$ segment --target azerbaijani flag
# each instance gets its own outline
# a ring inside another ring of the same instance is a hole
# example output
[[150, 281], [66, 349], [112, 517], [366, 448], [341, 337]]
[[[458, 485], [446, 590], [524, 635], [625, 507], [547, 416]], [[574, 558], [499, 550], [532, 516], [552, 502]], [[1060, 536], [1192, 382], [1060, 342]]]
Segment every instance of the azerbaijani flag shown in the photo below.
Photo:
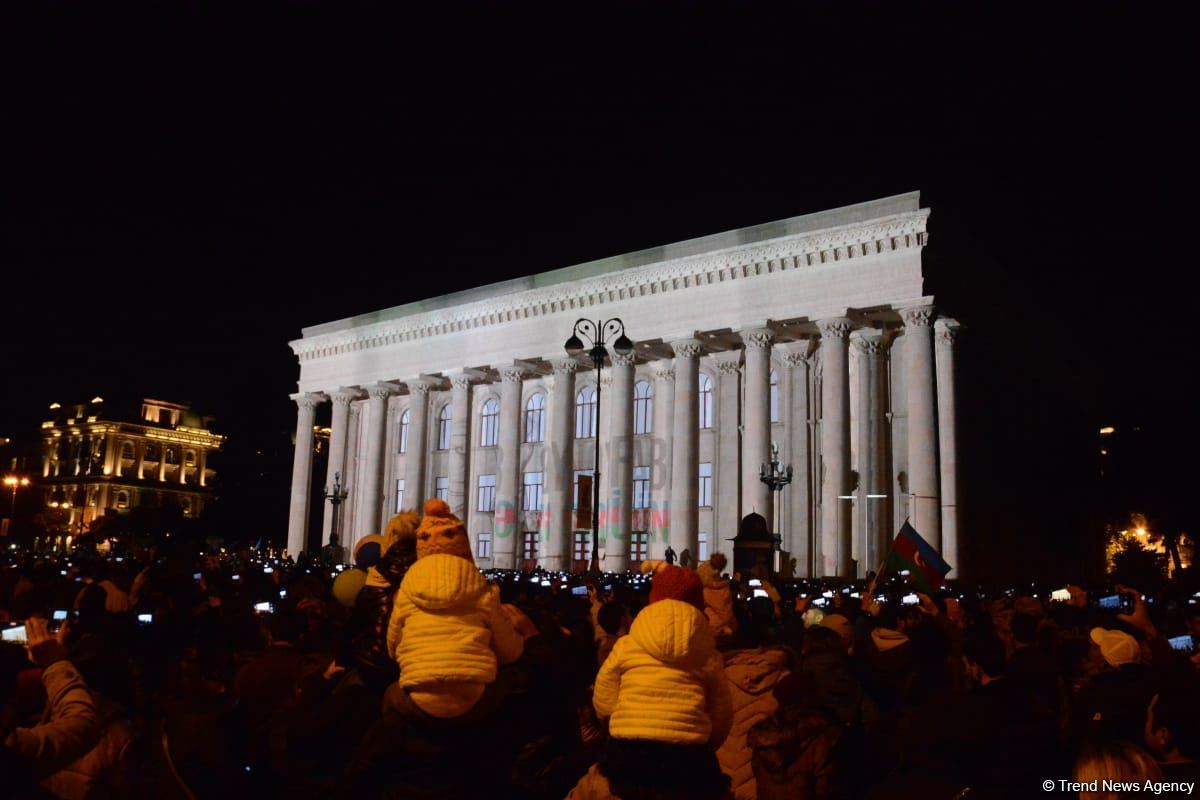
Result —
[[952, 568], [919, 534], [909, 523], [905, 522], [892, 544], [885, 559], [885, 568], [897, 575], [902, 570], [908, 570], [910, 579], [915, 586], [926, 593], [930, 593], [942, 585], [945, 576]]

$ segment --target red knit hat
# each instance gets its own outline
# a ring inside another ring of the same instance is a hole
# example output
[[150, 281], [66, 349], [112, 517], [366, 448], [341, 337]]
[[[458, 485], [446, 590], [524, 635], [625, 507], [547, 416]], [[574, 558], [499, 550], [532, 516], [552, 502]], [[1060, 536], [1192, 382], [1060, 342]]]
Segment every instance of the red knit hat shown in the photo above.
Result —
[[673, 565], [664, 565], [655, 571], [652, 580], [649, 602], [653, 603], [661, 600], [672, 599], [688, 603], [702, 611], [704, 607], [703, 586], [699, 575], [693, 570]]

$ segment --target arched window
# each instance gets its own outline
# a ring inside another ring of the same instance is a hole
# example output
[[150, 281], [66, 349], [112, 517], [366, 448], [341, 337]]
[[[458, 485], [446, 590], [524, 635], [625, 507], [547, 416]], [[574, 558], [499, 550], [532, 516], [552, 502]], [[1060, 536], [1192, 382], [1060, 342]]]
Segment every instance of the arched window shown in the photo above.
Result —
[[652, 399], [650, 383], [646, 381], [638, 381], [634, 387], [634, 435], [647, 434], [652, 432]]
[[773, 367], [770, 372], [770, 420], [772, 423], [780, 421], [779, 406], [779, 392], [778, 373]]
[[125, 491], [118, 491], [116, 495], [116, 508], [122, 510], [129, 508], [129, 493]]
[[525, 442], [542, 442], [545, 438], [545, 396], [539, 393], [531, 396], [527, 402], [525, 416]]
[[400, 416], [399, 425], [399, 453], [403, 454], [407, 452], [408, 448], [408, 439], [410, 420], [410, 412], [407, 408]]
[[575, 437], [578, 439], [595, 437], [597, 424], [597, 410], [596, 391], [594, 386], [585, 386], [578, 393], [576, 399], [576, 410]]
[[497, 446], [498, 438], [498, 419], [499, 407], [496, 399], [489, 399], [484, 403], [481, 413], [481, 446]]
[[706, 374], [701, 372], [698, 379], [699, 389], [699, 428], [704, 429], [709, 429], [713, 427], [713, 384], [711, 378]]
[[452, 426], [452, 419], [453, 409], [451, 404], [447, 404], [440, 410], [438, 421], [438, 427], [437, 450], [450, 450]]
[[165, 460], [167, 464], [178, 464], [178, 456], [175, 448], [169, 446], [165, 451]]
[[133, 460], [135, 457], [135, 449], [132, 442], [126, 441], [121, 445], [120, 456], [121, 460]]

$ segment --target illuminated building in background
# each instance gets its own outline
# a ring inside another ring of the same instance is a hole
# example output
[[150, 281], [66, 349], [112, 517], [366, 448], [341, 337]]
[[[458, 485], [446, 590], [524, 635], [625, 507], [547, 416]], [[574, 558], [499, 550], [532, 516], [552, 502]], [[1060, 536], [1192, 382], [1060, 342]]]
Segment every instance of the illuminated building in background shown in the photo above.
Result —
[[216, 473], [209, 462], [226, 438], [210, 430], [211, 418], [200, 417], [188, 405], [149, 398], [128, 402], [108, 402], [98, 395], [86, 403], [49, 405], [54, 417], [42, 423], [42, 487], [45, 507], [72, 532], [86, 527], [109, 510], [125, 515], [136, 508], [158, 508], [175, 503], [185, 517], [197, 517], [214, 497], [212, 485]]
[[[323, 493], [338, 477], [350, 493], [343, 507], [347, 546], [383, 529], [390, 515], [438, 496], [466, 521], [479, 567], [585, 569], [592, 554], [591, 524], [598, 525], [601, 569], [620, 571], [673, 550], [682, 559], [699, 560], [728, 547], [742, 517], [754, 511], [778, 525], [779, 545], [800, 575], [854, 576], [877, 568], [898, 525], [907, 518], [954, 567], [961, 567], [954, 364], [958, 322], [938, 315], [922, 263], [928, 213], [916, 192], [712, 235], [466, 290], [309, 327], [291, 344], [298, 361], [296, 441], [289, 509], [288, 548], [294, 554], [328, 541], [333, 515]], [[621, 319], [632, 348], [607, 352], [602, 370], [564, 346], [578, 319]], [[773, 444], [796, 478], [777, 498], [760, 479], [760, 466], [770, 460]], [[330, 435], [326, 465], [313, 463], [317, 413], [328, 414]], [[598, 508], [586, 502], [594, 476], [599, 482]]]

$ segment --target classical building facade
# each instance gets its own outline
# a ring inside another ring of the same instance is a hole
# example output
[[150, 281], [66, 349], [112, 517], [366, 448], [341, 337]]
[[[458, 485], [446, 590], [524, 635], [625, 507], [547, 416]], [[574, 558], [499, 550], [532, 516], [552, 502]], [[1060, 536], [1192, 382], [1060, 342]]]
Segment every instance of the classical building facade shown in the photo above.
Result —
[[215, 474], [209, 459], [221, 446], [225, 438], [209, 429], [210, 420], [193, 413], [188, 405], [148, 398], [129, 401], [109, 400], [96, 396], [90, 402], [67, 405], [51, 403], [52, 418], [42, 423], [42, 486], [45, 506], [65, 522], [66, 531], [79, 531], [110, 509], [122, 515], [137, 507], [159, 507], [174, 501], [186, 517], [198, 517], [205, 505], [213, 499], [212, 484]]
[[[908, 518], [953, 566], [958, 559], [953, 346], [958, 323], [937, 315], [921, 271], [928, 213], [911, 193], [579, 265], [304, 329], [291, 346], [299, 361], [297, 442], [287, 542], [292, 553], [316, 546], [317, 534], [307, 530], [308, 511], [337, 473], [347, 488], [342, 544], [378, 531], [393, 512], [440, 495], [467, 521], [480, 566], [580, 568], [590, 556], [586, 491], [599, 447], [602, 567], [614, 571], [672, 549], [698, 557], [729, 548], [740, 516], [755, 510], [768, 518], [800, 575], [860, 575], [879, 564], [897, 525]], [[570, 358], [563, 345], [580, 317], [599, 321], [618, 316], [635, 345], [629, 356], [612, 352], [598, 378], [589, 358]], [[322, 403], [332, 404], [328, 474], [313, 477], [311, 459], [315, 412]], [[758, 477], [775, 443], [794, 480], [775, 498]], [[321, 542], [329, 538], [331, 515], [326, 504]]]

